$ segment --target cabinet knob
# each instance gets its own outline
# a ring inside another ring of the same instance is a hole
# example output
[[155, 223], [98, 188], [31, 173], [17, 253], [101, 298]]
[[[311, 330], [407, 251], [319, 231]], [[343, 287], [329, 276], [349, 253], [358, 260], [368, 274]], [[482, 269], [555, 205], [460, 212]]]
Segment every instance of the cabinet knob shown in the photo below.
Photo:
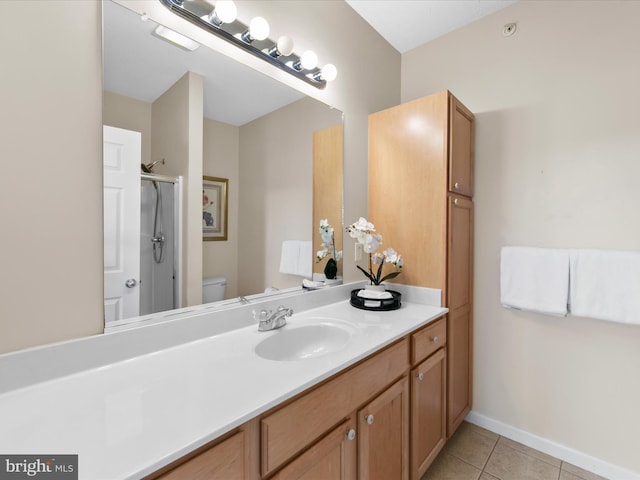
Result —
[[368, 423], [366, 424], [372, 425], [374, 422], [374, 416], [371, 414], [365, 416], [365, 421]]
[[455, 182], [454, 185], [454, 189], [457, 189], [455, 190], [459, 189], [460, 186], [458, 182]]
[[454, 198], [454, 202], [453, 200], [454, 205], [458, 205], [459, 201], [457, 198], [455, 200]]
[[354, 440], [356, 436], [356, 432], [354, 429], [350, 429], [347, 433], [347, 438], [349, 441], [353, 441]]
[[439, 343], [439, 338], [438, 336], [434, 336], [432, 339], [433, 343], [437, 343], [435, 344]]
[[424, 373], [421, 372], [417, 374], [417, 378], [422, 381], [424, 378]]

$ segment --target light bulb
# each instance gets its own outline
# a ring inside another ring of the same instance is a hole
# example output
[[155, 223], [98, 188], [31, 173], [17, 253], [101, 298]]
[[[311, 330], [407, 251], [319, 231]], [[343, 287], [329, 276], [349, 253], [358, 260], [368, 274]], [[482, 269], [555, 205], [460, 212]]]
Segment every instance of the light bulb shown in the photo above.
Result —
[[263, 40], [267, 38], [269, 34], [270, 29], [268, 23], [264, 18], [260, 17], [254, 17], [251, 21], [249, 27], [249, 33], [252, 39], [259, 40]]
[[330, 82], [334, 80], [337, 76], [337, 68], [332, 64], [327, 64], [322, 68], [321, 72], [321, 76], [325, 81]]
[[315, 68], [317, 64], [318, 60], [317, 56], [312, 50], [306, 50], [302, 55], [300, 61], [300, 65], [303, 69], [310, 70]]
[[294, 47], [294, 42], [290, 37], [286, 36], [280, 36], [277, 41], [277, 50], [280, 55], [287, 56], [292, 55]]
[[213, 14], [217, 16], [221, 23], [231, 23], [236, 20], [237, 14], [237, 8], [235, 4], [232, 0], [217, 0]]

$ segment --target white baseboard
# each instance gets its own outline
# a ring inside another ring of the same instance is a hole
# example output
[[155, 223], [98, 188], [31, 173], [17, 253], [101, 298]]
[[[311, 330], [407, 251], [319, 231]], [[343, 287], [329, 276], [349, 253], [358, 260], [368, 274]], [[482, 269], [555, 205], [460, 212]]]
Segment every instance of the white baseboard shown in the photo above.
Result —
[[544, 438], [504, 423], [471, 410], [465, 419], [469, 422], [554, 457], [611, 480], [640, 480], [640, 475], [624, 468], [620, 467]]

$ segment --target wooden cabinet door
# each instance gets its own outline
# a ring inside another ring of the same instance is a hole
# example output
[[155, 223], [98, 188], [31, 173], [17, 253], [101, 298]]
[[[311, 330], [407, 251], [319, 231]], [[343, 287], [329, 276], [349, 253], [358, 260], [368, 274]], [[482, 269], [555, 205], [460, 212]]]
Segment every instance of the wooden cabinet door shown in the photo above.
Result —
[[336, 425], [352, 414], [355, 410], [381, 392], [408, 369], [409, 347], [408, 339], [404, 339], [377, 353], [358, 365], [305, 394], [260, 420], [262, 477], [266, 477], [290, 461], [303, 450], [312, 445]]
[[469, 110], [452, 95], [450, 95], [449, 108], [449, 191], [470, 197], [473, 197], [473, 172], [474, 140], [474, 116]]
[[156, 479], [164, 480], [243, 480], [249, 477], [245, 471], [245, 433], [241, 431], [227, 439], [203, 452]]
[[448, 257], [447, 306], [450, 310], [447, 325], [447, 362], [448, 370], [447, 387], [448, 391], [447, 424], [447, 436], [452, 435], [471, 408], [472, 400], [472, 306], [473, 290], [472, 286], [473, 274], [473, 203], [469, 198], [451, 195], [449, 199], [448, 220]]
[[408, 423], [409, 407], [409, 398], [408, 380], [405, 376], [377, 397], [366, 406], [358, 412], [358, 478], [362, 480], [408, 480], [409, 476], [409, 427]]
[[470, 199], [460, 196], [451, 195], [448, 199], [448, 217], [447, 288], [446, 305], [452, 313], [459, 308], [472, 303], [473, 259], [473, 203]]
[[426, 471], [444, 445], [447, 437], [446, 432], [446, 359], [445, 348], [439, 350], [411, 371], [411, 480], [419, 480]]
[[357, 442], [355, 426], [355, 419], [352, 418], [342, 424], [277, 473], [271, 480], [355, 480], [357, 464]]

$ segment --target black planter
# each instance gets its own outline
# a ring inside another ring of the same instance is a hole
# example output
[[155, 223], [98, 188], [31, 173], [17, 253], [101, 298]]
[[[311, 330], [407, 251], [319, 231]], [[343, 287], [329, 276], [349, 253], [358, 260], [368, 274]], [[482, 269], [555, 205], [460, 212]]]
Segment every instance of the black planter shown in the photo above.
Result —
[[324, 274], [327, 279], [335, 279], [337, 274], [337, 265], [336, 261], [332, 258], [329, 258], [325, 266], [324, 270]]

